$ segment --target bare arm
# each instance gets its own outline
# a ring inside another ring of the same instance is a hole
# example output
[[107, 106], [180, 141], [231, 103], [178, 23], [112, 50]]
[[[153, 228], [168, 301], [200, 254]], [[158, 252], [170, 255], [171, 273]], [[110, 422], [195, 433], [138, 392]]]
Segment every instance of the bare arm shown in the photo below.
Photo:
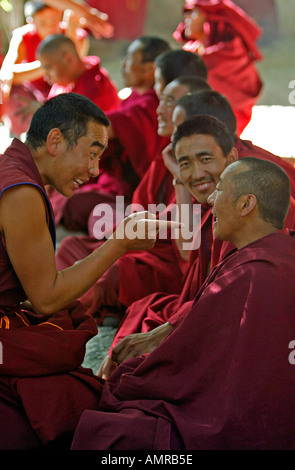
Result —
[[[46, 216], [43, 198], [38, 189], [30, 185], [20, 185], [5, 191], [1, 199], [0, 210], [0, 220], [1, 230], [5, 238], [6, 246], [9, 258], [30, 302], [36, 311], [49, 315], [63, 308], [86, 292], [105, 271], [124, 253], [129, 249], [150, 249], [154, 244], [158, 228], [154, 225], [154, 232], [147, 240], [146, 226], [144, 218], [146, 214], [142, 215], [128, 216], [119, 226], [113, 237], [106, 241], [103, 245], [82, 261], [62, 271], [57, 271], [55, 263], [55, 256], [54, 249], [46, 222]], [[131, 218], [136, 219], [134, 223], [139, 226], [141, 235], [131, 241], [124, 233]]]

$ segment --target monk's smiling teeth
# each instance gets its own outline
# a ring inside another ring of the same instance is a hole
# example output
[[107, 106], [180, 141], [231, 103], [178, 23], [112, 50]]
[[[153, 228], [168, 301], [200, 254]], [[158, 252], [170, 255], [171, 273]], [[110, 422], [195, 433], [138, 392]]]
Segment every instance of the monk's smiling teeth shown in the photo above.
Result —
[[79, 185], [79, 186], [83, 184], [84, 182], [84, 181], [78, 178], [74, 178], [73, 181]]

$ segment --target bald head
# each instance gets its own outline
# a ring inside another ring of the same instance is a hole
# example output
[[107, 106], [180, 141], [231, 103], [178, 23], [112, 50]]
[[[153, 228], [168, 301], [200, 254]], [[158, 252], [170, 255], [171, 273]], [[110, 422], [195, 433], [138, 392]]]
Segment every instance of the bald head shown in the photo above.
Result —
[[56, 35], [51, 35], [44, 39], [40, 44], [37, 53], [38, 56], [47, 55], [54, 55], [65, 52], [69, 52], [78, 57], [78, 54], [74, 42], [68, 37], [62, 34], [54, 34]]
[[62, 85], [67, 85], [70, 83], [75, 83], [78, 78], [83, 72], [85, 70], [85, 66], [79, 56], [74, 42], [69, 38], [61, 34], [56, 35], [52, 35], [42, 41], [39, 47], [37, 55], [45, 72], [45, 79], [51, 86], [55, 83]]
[[286, 172], [276, 164], [272, 162], [252, 157], [245, 157], [232, 164], [227, 168], [231, 170], [231, 180], [233, 187], [233, 201], [235, 202], [243, 195], [248, 194], [252, 194], [256, 197], [260, 216], [263, 220], [279, 230], [284, 227], [284, 222], [290, 206], [290, 181]]

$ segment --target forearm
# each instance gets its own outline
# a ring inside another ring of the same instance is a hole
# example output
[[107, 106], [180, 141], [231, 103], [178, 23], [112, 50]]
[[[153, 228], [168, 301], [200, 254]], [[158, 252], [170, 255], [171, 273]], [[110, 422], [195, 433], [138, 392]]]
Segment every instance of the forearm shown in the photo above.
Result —
[[33, 61], [35, 62], [28, 63], [16, 64], [12, 67], [13, 77], [13, 84], [21, 84], [25, 81], [31, 81], [36, 80], [44, 76], [44, 72], [41, 67], [39, 61]]
[[109, 239], [100, 247], [91, 254], [79, 262], [64, 270], [58, 272], [50, 289], [46, 296], [40, 296], [47, 303], [41, 306], [42, 313], [47, 314], [51, 314], [63, 308], [78, 298], [91, 288], [94, 284], [104, 273], [125, 251], [122, 244], [117, 240], [113, 239]]
[[190, 249], [186, 249], [186, 245], [192, 243], [192, 238], [187, 238], [183, 235], [191, 233], [193, 226], [193, 207], [191, 195], [188, 191], [183, 184], [175, 184], [174, 189], [175, 187], [176, 203], [178, 208], [179, 214], [179, 220], [185, 224], [185, 229], [179, 230], [179, 235], [176, 239], [175, 242], [180, 254], [181, 258], [188, 262], [190, 253]]

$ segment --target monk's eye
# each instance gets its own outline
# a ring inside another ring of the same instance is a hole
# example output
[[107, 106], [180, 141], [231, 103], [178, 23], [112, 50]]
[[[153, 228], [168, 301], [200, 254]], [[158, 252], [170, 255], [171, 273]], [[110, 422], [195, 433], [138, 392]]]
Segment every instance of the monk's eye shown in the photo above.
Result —
[[178, 164], [179, 168], [182, 169], [188, 168], [190, 163], [188, 162], [190, 161], [183, 161], [179, 163]]

